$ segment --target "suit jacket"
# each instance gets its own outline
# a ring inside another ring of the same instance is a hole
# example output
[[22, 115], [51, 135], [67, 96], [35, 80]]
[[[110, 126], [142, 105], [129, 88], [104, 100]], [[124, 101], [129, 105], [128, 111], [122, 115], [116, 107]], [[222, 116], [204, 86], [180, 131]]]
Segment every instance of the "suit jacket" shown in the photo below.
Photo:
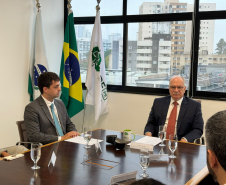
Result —
[[[29, 104], [25, 107], [24, 118], [25, 125], [28, 139], [31, 142], [39, 142], [43, 144], [45, 144], [53, 142], [58, 141], [58, 135], [55, 126], [53, 118], [52, 118], [48, 108], [43, 98], [41, 96]], [[67, 111], [63, 102], [59, 99], [54, 99], [54, 103], [57, 109], [58, 115], [62, 129], [64, 135], [65, 133], [72, 131], [77, 131], [74, 124], [71, 121], [67, 113]]]
[[[188, 142], [192, 142], [196, 139], [201, 137], [203, 133], [203, 124], [204, 124], [202, 116], [201, 108], [201, 104], [198, 102], [186, 97], [183, 97], [183, 100], [180, 109], [177, 122], [177, 133], [178, 139], [179, 141], [182, 137], [186, 138]], [[144, 134], [147, 132], [151, 132], [153, 136], [158, 137], [158, 134], [159, 126], [165, 124], [166, 119], [171, 98], [171, 96], [167, 96], [167, 97], [160, 98], [156, 98], [154, 101], [147, 123], [144, 130]]]

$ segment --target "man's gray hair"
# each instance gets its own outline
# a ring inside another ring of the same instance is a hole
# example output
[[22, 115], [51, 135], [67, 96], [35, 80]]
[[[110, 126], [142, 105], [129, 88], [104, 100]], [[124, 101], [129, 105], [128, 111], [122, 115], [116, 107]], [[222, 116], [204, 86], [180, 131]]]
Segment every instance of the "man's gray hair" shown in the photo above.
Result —
[[176, 75], [172, 76], [169, 80], [169, 85], [170, 83], [170, 81], [174, 78], [178, 77], [182, 79], [184, 83], [184, 86], [186, 86], [186, 83], [185, 78], [180, 75]]
[[225, 171], [226, 171], [226, 111], [220, 111], [215, 114], [208, 119], [205, 128], [205, 134], [207, 149], [213, 151], [217, 158], [220, 164]]

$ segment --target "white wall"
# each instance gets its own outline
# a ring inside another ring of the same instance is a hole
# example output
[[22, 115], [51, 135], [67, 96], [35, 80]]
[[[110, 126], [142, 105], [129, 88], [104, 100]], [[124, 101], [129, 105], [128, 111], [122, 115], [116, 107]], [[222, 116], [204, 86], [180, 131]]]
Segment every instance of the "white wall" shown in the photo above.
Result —
[[[31, 55], [31, 48], [35, 17], [36, 13], [36, 0], [11, 0], [9, 1], [1, 1], [0, 12], [0, 42], [1, 40], [0, 49], [0, 78], [1, 82], [0, 105], [0, 148], [7, 146], [14, 145], [19, 139], [16, 123], [17, 120], [22, 120], [25, 105], [29, 103], [29, 97], [27, 92], [28, 82], [28, 72]], [[63, 40], [63, 0], [57, 0], [57, 4], [55, 0], [40, 0], [42, 7], [41, 6], [44, 30], [44, 34], [46, 39], [46, 47], [50, 70], [59, 73], [60, 64]]]
[[[29, 63], [31, 56], [31, 45], [33, 33], [34, 23], [36, 13], [35, 2], [34, 0], [12, 0], [8, 1], [2, 1], [0, 8], [0, 21], [1, 25], [0, 30], [0, 39], [1, 43], [0, 48], [0, 76], [1, 82], [0, 107], [0, 148], [12, 145], [19, 141], [19, 137], [16, 122], [18, 120], [22, 120], [23, 118], [24, 107], [29, 103], [29, 97], [27, 92]], [[108, 92], [109, 102], [109, 113], [101, 116], [94, 128], [102, 128], [120, 131], [130, 128], [137, 134], [142, 134], [154, 99], [156, 96], [133, 94], [119, 93]], [[42, 14], [47, 54], [50, 70], [59, 73], [63, 40], [63, 0], [47, 0], [49, 1], [41, 0], [42, 10]], [[218, 111], [225, 109], [225, 102], [217, 101], [202, 100], [202, 106], [204, 121], [206, 122], [207, 118]], [[86, 110], [85, 125], [93, 125], [94, 115], [93, 106], [87, 106]], [[83, 110], [81, 113], [73, 117], [72, 119], [79, 131], [81, 131], [83, 118]]]

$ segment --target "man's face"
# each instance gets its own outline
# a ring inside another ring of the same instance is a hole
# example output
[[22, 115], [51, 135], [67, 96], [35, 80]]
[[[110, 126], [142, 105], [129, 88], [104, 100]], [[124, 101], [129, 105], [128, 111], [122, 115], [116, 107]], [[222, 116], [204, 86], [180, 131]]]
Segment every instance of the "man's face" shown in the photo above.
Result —
[[46, 88], [46, 94], [49, 98], [53, 99], [59, 97], [61, 89], [60, 85], [60, 81], [54, 81], [53, 79], [52, 84], [49, 88]]
[[216, 175], [210, 165], [209, 160], [209, 154], [207, 150], [207, 165], [209, 172], [209, 174], [211, 174], [215, 182], [217, 182], [217, 178]]
[[186, 88], [184, 85], [184, 83], [183, 79], [179, 77], [174, 77], [176, 78], [171, 79], [169, 87], [169, 92], [174, 101], [177, 101], [183, 97], [185, 92]]

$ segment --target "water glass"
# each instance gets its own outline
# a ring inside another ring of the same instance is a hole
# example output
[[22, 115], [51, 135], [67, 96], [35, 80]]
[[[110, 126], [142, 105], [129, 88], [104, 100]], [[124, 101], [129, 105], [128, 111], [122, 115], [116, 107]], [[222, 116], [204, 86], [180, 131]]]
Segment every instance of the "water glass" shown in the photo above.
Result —
[[41, 167], [37, 166], [37, 162], [38, 162], [41, 156], [41, 148], [42, 144], [40, 143], [32, 143], [31, 146], [31, 153], [30, 151], [31, 158], [34, 162], [34, 166], [30, 168], [34, 170], [37, 169], [41, 169], [39, 168]]
[[174, 154], [175, 150], [177, 149], [178, 141], [177, 135], [172, 134], [170, 135], [169, 136], [169, 148], [171, 152], [171, 156], [170, 154], [169, 158], [176, 158], [176, 156]]
[[149, 164], [149, 160], [150, 154], [148, 149], [144, 148], [145, 149], [141, 149], [140, 152], [140, 165], [143, 171], [142, 175], [141, 173], [140, 176], [144, 178], [149, 177], [149, 176], [146, 172], [147, 167], [148, 169]]
[[85, 128], [84, 126], [84, 138], [86, 142], [86, 144], [84, 148], [89, 149], [87, 148], [91, 148], [92, 147], [88, 145], [88, 144], [91, 139], [92, 135], [92, 131], [90, 126], [86, 126]]
[[160, 126], [159, 127], [159, 131], [158, 135], [161, 140], [161, 144], [158, 146], [167, 146], [162, 142], [165, 140], [166, 136], [166, 130], [164, 125]]

